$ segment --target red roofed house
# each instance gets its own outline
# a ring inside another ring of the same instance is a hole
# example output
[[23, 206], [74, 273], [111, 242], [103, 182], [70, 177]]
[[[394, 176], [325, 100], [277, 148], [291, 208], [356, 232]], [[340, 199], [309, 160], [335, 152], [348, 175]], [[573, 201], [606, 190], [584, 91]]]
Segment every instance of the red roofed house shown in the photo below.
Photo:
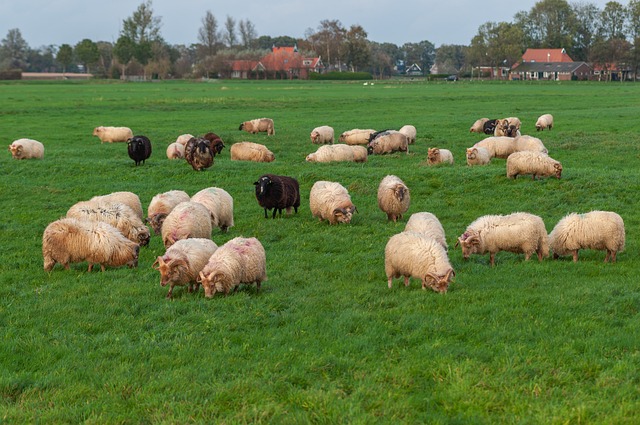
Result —
[[511, 70], [510, 75], [510, 80], [573, 80], [571, 79], [584, 80], [589, 79], [592, 73], [592, 69], [584, 62], [574, 62], [569, 56], [564, 49], [527, 49], [522, 57], [522, 61], [514, 65]]
[[522, 57], [522, 62], [573, 62], [573, 61], [566, 52], [565, 48], [559, 49], [534, 49], [528, 48], [525, 52]]
[[246, 79], [250, 78], [297, 79], [309, 79], [309, 72], [320, 72], [323, 68], [322, 62], [320, 57], [312, 58], [304, 58], [298, 51], [297, 46], [289, 47], [275, 47], [259, 61], [233, 61], [231, 65], [232, 70], [231, 74], [231, 78], [237, 78]]

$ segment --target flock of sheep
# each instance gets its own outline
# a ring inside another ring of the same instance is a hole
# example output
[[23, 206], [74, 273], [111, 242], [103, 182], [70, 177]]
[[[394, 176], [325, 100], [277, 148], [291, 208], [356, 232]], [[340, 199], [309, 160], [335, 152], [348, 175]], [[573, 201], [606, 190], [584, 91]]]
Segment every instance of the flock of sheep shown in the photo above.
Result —
[[[101, 267], [138, 266], [139, 245], [148, 245], [150, 237], [148, 223], [156, 234], [160, 234], [166, 251], [152, 265], [161, 274], [161, 286], [171, 286], [166, 297], [171, 298], [175, 286], [187, 286], [189, 292], [197, 291], [202, 284], [207, 298], [218, 292], [227, 294], [243, 283], [259, 285], [267, 279], [265, 249], [256, 238], [236, 238], [219, 247], [211, 239], [212, 228], [220, 228], [223, 232], [234, 225], [232, 196], [223, 189], [210, 186], [191, 196], [180, 189], [158, 194], [150, 202], [145, 219], [140, 198], [132, 192], [119, 192], [82, 201], [70, 207], [65, 217], [49, 224], [43, 234], [44, 270], [51, 271], [57, 262], [67, 269], [70, 263], [87, 262], [89, 271], [97, 264]], [[585, 214], [571, 213], [560, 220], [548, 235], [542, 218], [525, 212], [482, 216], [471, 223], [457, 240], [465, 259], [471, 255], [489, 253], [491, 266], [495, 265], [495, 254], [504, 251], [524, 254], [526, 261], [535, 253], [540, 261], [553, 251], [554, 257], [569, 255], [577, 262], [579, 249], [606, 250], [605, 261], [615, 262], [617, 253], [625, 248], [625, 230], [622, 218], [612, 211], [593, 211]], [[403, 232], [391, 237], [385, 247], [385, 269], [390, 289], [394, 278], [403, 277], [407, 286], [411, 277], [421, 280], [423, 288], [445, 293], [455, 273], [448, 257], [448, 249], [443, 227], [436, 216], [427, 211], [411, 214]], [[493, 158], [506, 158], [507, 176], [530, 175], [535, 177], [561, 176], [562, 165], [548, 156], [548, 151], [540, 139], [520, 134], [521, 121], [514, 117], [496, 120], [480, 119], [471, 126], [470, 131], [491, 135], [467, 150], [468, 166], [488, 164]], [[416, 141], [416, 129], [411, 125], [397, 130], [356, 129], [344, 132], [339, 137], [340, 144], [334, 144], [334, 129], [328, 126], [314, 128], [310, 135], [311, 142], [323, 145], [305, 159], [310, 162], [343, 161], [365, 162], [368, 155], [408, 151], [408, 146]], [[356, 209], [346, 188], [337, 182], [316, 181], [310, 190], [309, 203], [312, 216], [332, 224], [349, 223]], [[300, 206], [299, 184], [294, 177], [265, 174], [254, 183], [256, 201], [264, 209], [265, 219], [273, 209], [273, 217]], [[211, 165], [224, 146], [219, 136], [209, 133], [201, 138], [183, 134], [167, 150], [167, 158], [185, 158], [198, 171], [209, 154]], [[410, 190], [400, 178], [390, 174], [380, 181], [377, 195], [379, 208], [394, 222], [402, 218], [410, 206]], [[274, 156], [264, 145], [240, 141], [230, 148], [231, 159], [265, 162], [274, 161]], [[18, 139], [8, 147], [15, 159], [43, 158], [43, 143], [28, 139]], [[128, 142], [129, 147], [136, 138], [126, 127], [97, 127], [93, 132], [104, 142]], [[239, 130], [275, 134], [273, 119], [263, 118], [242, 123]], [[448, 149], [429, 148], [428, 164], [453, 163], [453, 156]], [[552, 129], [553, 116], [546, 114], [537, 119], [536, 130]], [[137, 165], [149, 156], [152, 148], [141, 138], [143, 155], [134, 157]], [[190, 150], [204, 155], [191, 154], [191, 163], [187, 154]]]

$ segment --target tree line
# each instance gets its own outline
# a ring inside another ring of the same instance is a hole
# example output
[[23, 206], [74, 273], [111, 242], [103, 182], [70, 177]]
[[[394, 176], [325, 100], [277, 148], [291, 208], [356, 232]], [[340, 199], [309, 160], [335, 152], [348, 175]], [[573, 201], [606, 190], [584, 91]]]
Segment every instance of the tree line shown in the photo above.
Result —
[[426, 74], [433, 64], [437, 64], [438, 72], [445, 74], [467, 74], [477, 67], [510, 66], [518, 62], [526, 48], [564, 48], [574, 61], [585, 61], [607, 68], [627, 69], [636, 75], [640, 61], [640, 0], [632, 0], [625, 6], [615, 1], [609, 1], [602, 10], [592, 3], [584, 2], [569, 3], [564, 0], [540, 0], [528, 11], [518, 12], [511, 22], [487, 22], [481, 25], [468, 45], [443, 44], [437, 48], [428, 40], [399, 46], [392, 43], [379, 43], [368, 40], [368, 34], [361, 25], [344, 26], [339, 20], [322, 20], [316, 28], [308, 28], [303, 38], [258, 36], [254, 24], [248, 20], [237, 20], [229, 16], [221, 23], [211, 11], [207, 11], [201, 21], [196, 43], [189, 45], [171, 45], [163, 39], [161, 32], [161, 18], [154, 14], [152, 0], [145, 0], [124, 22], [116, 43], [82, 39], [74, 47], [68, 44], [44, 46], [36, 49], [30, 48], [18, 29], [10, 29], [0, 45], [0, 70], [13, 69], [36, 72], [74, 72], [82, 70], [103, 78], [118, 78], [129, 75], [153, 76], [160, 78], [186, 78], [213, 77], [227, 71], [232, 59], [259, 60], [274, 46], [297, 46], [302, 54], [309, 57], [320, 56], [328, 70], [345, 71], [366, 71], [378, 77], [386, 77], [403, 71], [403, 65], [417, 64]]

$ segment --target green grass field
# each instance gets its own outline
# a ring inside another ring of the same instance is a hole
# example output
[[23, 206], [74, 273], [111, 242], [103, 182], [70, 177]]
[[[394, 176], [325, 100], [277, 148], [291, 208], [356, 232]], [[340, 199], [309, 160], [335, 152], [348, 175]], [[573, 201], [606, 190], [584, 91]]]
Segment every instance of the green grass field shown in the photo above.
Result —
[[[0, 83], [0, 129], [5, 152], [0, 158], [0, 235], [0, 423], [434, 423], [607, 423], [640, 422], [640, 308], [639, 253], [640, 85], [626, 84], [560, 83], [414, 82], [338, 83], [217, 81], [149, 83]], [[268, 280], [257, 294], [254, 286], [241, 287], [236, 294], [208, 299], [177, 286], [170, 301], [151, 263], [165, 251], [158, 235], [141, 251], [139, 268], [87, 273], [86, 262], [44, 273], [41, 248], [43, 229], [76, 202], [115, 191], [134, 191], [146, 207], [155, 194], [178, 188], [192, 194], [208, 186], [224, 187], [234, 198], [236, 224], [227, 234], [215, 229], [211, 238], [219, 245], [236, 236], [256, 236], [266, 248]], [[617, 211], [625, 220], [627, 243], [616, 264], [603, 264], [604, 252], [582, 251], [577, 265], [569, 258], [525, 262], [522, 255], [500, 252], [492, 269], [487, 254], [464, 261], [454, 242], [470, 222], [482, 215], [525, 211], [542, 216], [548, 231], [566, 214], [599, 209]], [[535, 134], [534, 120], [544, 112], [555, 115], [555, 129], [537, 134], [564, 168], [562, 180], [506, 179], [505, 160], [496, 159], [487, 167], [466, 167], [464, 150], [485, 136], [467, 132], [476, 118], [519, 116], [525, 134]], [[410, 213], [432, 211], [444, 225], [456, 278], [445, 295], [423, 290], [415, 279], [407, 289], [398, 279], [389, 291], [384, 270], [384, 247], [389, 237], [403, 230]], [[308, 137], [314, 126], [331, 125], [337, 134], [353, 128], [398, 128], [405, 124], [415, 124], [419, 135], [409, 153], [370, 157], [368, 163], [310, 164], [303, 159], [317, 148]], [[294, 176], [301, 184], [302, 205], [298, 214], [266, 221], [255, 199], [253, 181], [266, 172]], [[309, 211], [308, 192], [316, 180], [336, 180], [348, 188], [358, 211], [350, 225], [329, 226], [314, 219]], [[227, 146], [212, 168], [196, 173], [185, 161], [168, 161], [164, 150], [180, 133], [203, 134], [210, 130], [220, 135]], [[135, 167], [123, 144], [102, 144], [90, 133], [98, 125], [128, 126], [151, 139], [155, 152], [143, 167]], [[399, 223], [390, 223], [376, 205], [377, 186], [386, 174], [399, 175], [411, 189], [411, 209]], [[229, 161], [229, 147], [242, 139], [266, 144], [276, 155], [276, 162], [263, 164]], [[5, 147], [22, 136], [45, 144], [45, 160], [14, 161]], [[275, 119], [276, 136], [251, 135], [237, 130], [241, 121], [266, 116]], [[451, 149], [457, 162], [452, 166], [426, 167], [427, 148], [435, 146]]]

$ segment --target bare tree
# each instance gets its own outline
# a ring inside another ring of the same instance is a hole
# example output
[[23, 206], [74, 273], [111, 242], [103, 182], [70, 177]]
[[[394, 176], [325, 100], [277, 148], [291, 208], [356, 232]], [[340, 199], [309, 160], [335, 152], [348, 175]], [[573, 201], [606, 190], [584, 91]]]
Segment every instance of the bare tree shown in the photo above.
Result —
[[254, 43], [257, 37], [257, 33], [255, 27], [253, 23], [247, 19], [248, 20], [239, 20], [239, 29], [242, 45], [247, 49], [252, 48]]
[[218, 31], [218, 23], [211, 11], [207, 11], [205, 15], [202, 19], [202, 26], [198, 31], [198, 39], [204, 52], [204, 56], [212, 56], [216, 54], [220, 40], [220, 35]]
[[228, 47], [232, 48], [237, 44], [236, 23], [235, 19], [228, 15], [225, 22], [225, 28], [223, 38]]
[[5, 39], [3, 39], [0, 45], [0, 68], [13, 69], [24, 69], [28, 66], [27, 59], [27, 55], [29, 48], [27, 43], [23, 38], [19, 29], [15, 28], [9, 30]]

